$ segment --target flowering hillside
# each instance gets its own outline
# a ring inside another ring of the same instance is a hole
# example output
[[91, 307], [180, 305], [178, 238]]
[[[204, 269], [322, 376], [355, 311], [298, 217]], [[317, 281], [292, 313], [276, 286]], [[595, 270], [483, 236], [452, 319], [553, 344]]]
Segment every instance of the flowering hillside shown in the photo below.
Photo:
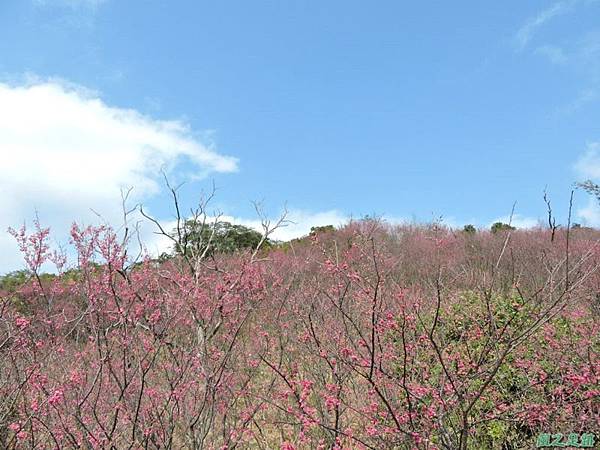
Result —
[[[24, 254], [28, 275], [23, 282], [3, 290], [0, 305], [0, 448], [230, 449], [518, 449], [534, 447], [540, 433], [586, 434], [600, 429], [600, 233], [590, 229], [457, 232], [438, 226], [392, 226], [373, 220], [355, 221], [338, 230], [322, 230], [304, 239], [258, 251], [243, 251], [206, 257], [181, 255], [159, 262], [149, 258], [131, 266], [123, 244], [109, 227], [72, 227], [71, 240], [78, 262], [67, 270], [64, 257], [49, 248], [49, 231], [42, 228], [12, 231]], [[42, 277], [41, 266], [53, 262], [60, 275]]]

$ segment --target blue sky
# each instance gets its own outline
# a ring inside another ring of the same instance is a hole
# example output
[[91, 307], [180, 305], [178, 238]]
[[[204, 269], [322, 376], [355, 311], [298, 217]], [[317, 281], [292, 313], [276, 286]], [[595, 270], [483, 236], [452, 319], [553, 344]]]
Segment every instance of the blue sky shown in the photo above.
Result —
[[[11, 212], [5, 220], [20, 223], [37, 209], [42, 219], [60, 229], [67, 220], [80, 217], [78, 209], [103, 208], [107, 217], [118, 185], [135, 185], [141, 200], [162, 220], [170, 219], [167, 199], [154, 174], [163, 166], [174, 180], [187, 182], [181, 192], [188, 205], [214, 180], [218, 188], [216, 207], [242, 222], [254, 218], [251, 200], [263, 200], [273, 215], [286, 204], [306, 226], [293, 228], [299, 234], [312, 224], [377, 213], [387, 218], [426, 221], [442, 216], [449, 225], [472, 223], [482, 227], [508, 214], [516, 200], [519, 223], [529, 225], [544, 217], [543, 189], [547, 188], [560, 218], [564, 218], [573, 181], [600, 175], [600, 1], [411, 2], [313, 1], [232, 1], [2, 0], [0, 7], [0, 106], [11, 119], [14, 105], [28, 105], [22, 116], [27, 126], [31, 110], [36, 110], [31, 134], [40, 137], [33, 143], [22, 135], [0, 142], [0, 153], [9, 163], [0, 188], [14, 198], [0, 205]], [[576, 195], [576, 221], [600, 225], [600, 213], [584, 194]], [[111, 118], [110, 126], [92, 132], [77, 120], [96, 106], [101, 120]], [[68, 98], [78, 106], [46, 137], [45, 120], [67, 109]], [[119, 140], [102, 141], [102, 136], [131, 127], [138, 131]], [[78, 171], [94, 171], [108, 159], [106, 183], [98, 172], [91, 177], [72, 175]], [[20, 123], [15, 119], [1, 131], [11, 136]], [[20, 189], [43, 178], [38, 187]], [[71, 164], [63, 160], [79, 151]], [[27, 173], [33, 164], [39, 177]], [[50, 166], [57, 177], [43, 173]]]

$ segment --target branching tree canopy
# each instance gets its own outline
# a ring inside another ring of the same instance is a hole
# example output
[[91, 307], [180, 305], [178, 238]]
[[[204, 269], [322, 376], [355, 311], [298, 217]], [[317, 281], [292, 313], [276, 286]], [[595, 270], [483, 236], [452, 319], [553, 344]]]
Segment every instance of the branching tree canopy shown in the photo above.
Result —
[[510, 231], [515, 230], [515, 227], [514, 227], [509, 224], [508, 224], [501, 222], [495, 222], [491, 227], [491, 232], [494, 233], [505, 231]]
[[576, 183], [577, 187], [581, 188], [589, 194], [592, 195], [600, 202], [600, 186], [590, 180], [585, 180], [587, 181]]
[[[217, 253], [232, 253], [239, 250], [250, 249], [255, 249], [261, 241], [262, 237], [261, 233], [248, 227], [241, 225], [236, 225], [223, 221], [218, 221], [214, 223], [207, 223], [196, 220], [187, 220], [182, 228], [183, 235], [181, 240], [182, 244], [175, 244], [174, 252], [180, 254], [184, 253], [188, 254], [192, 253], [199, 254], [206, 252], [207, 255]], [[269, 245], [271, 243], [267, 240], [263, 244]], [[178, 232], [174, 229], [173, 233], [174, 235]]]
[[31, 279], [32, 275], [29, 271], [25, 270], [18, 270], [6, 274], [0, 277], [0, 291], [4, 290], [9, 292], [13, 291]]
[[311, 227], [310, 231], [310, 235], [312, 235], [320, 233], [325, 233], [334, 232], [336, 228], [332, 225], [326, 225], [324, 226], [315, 226]]
[[463, 232], [467, 233], [468, 234], [475, 234], [477, 231], [474, 225], [470, 224], [468, 224], [463, 227]]

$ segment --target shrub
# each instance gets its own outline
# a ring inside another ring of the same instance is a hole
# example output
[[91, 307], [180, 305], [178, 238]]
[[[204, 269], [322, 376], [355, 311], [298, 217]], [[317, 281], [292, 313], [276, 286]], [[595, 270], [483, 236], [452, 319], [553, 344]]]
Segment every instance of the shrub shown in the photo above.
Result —
[[311, 238], [293, 252], [273, 249], [262, 259], [249, 252], [225, 252], [195, 261], [181, 253], [159, 263], [148, 258], [133, 265], [113, 230], [107, 227], [73, 227], [71, 237], [78, 264], [57, 277], [40, 277], [40, 267], [46, 262], [65, 263], [49, 250], [47, 231], [38, 226], [32, 234], [23, 229], [14, 233], [24, 253], [30, 279], [15, 290], [26, 309], [16, 304], [13, 293], [1, 296], [0, 309], [0, 448], [283, 448], [288, 449], [343, 448], [453, 449], [530, 448], [541, 431], [580, 432], [600, 427], [600, 324], [592, 306], [597, 294], [600, 252], [598, 232], [568, 234], [560, 229], [552, 239], [546, 230], [515, 231], [507, 239], [487, 232], [469, 236], [439, 227], [391, 226], [372, 220], [355, 222], [332, 232], [328, 239]]
[[508, 224], [500, 222], [495, 222], [491, 227], [491, 231], [492, 233], [496, 233], [506, 231], [511, 231], [516, 229], [512, 226]]
[[469, 224], [463, 227], [463, 232], [467, 233], [468, 234], [475, 234], [477, 231], [475, 227], [473, 225]]
[[[255, 249], [261, 242], [262, 238], [262, 234], [252, 229], [242, 225], [236, 225], [223, 221], [217, 221], [213, 223], [205, 223], [204, 221], [192, 220], [187, 220], [182, 228], [182, 235], [179, 242], [174, 246], [174, 252], [182, 254], [190, 254], [194, 253], [200, 255], [205, 254], [210, 255], [216, 253], [230, 253], [241, 250], [248, 249]], [[172, 235], [175, 238], [179, 238], [177, 230], [173, 230]], [[269, 245], [268, 240], [266, 245]]]

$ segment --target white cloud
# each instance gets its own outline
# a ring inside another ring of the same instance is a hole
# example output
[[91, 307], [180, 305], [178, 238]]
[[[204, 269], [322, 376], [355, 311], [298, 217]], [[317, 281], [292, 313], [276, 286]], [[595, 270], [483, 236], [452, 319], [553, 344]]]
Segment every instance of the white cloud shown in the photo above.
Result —
[[214, 149], [198, 141], [189, 126], [179, 121], [165, 121], [152, 119], [134, 110], [109, 106], [96, 94], [55, 81], [21, 85], [0, 84], [0, 238], [0, 273], [20, 267], [20, 260], [13, 239], [3, 232], [9, 226], [19, 226], [26, 218], [30, 221], [35, 209], [39, 211], [41, 222], [52, 227], [60, 234], [65, 232], [73, 219], [88, 222], [98, 222], [90, 208], [96, 210], [109, 221], [119, 223], [120, 188], [134, 186], [132, 201], [147, 199], [159, 191], [158, 177], [161, 169], [169, 172], [182, 163], [186, 163], [186, 170], [193, 170], [196, 177], [201, 177], [211, 172], [233, 172], [237, 170], [237, 159], [217, 153]]
[[518, 31], [515, 36], [515, 40], [519, 49], [525, 48], [539, 28], [556, 16], [563, 14], [571, 9], [575, 2], [574, 0], [570, 1], [558, 1], [528, 20]]
[[521, 229], [526, 228], [532, 228], [540, 225], [540, 220], [535, 218], [523, 216], [519, 214], [512, 214], [512, 219], [510, 215], [503, 216], [496, 219], [489, 223], [489, 227], [495, 223], [500, 222], [508, 224], [510, 223], [513, 227]]
[[580, 156], [574, 165], [574, 169], [580, 178], [596, 180], [600, 179], [600, 143], [596, 142], [588, 143], [587, 148], [583, 155]]
[[[578, 158], [573, 167], [579, 181], [591, 180], [594, 182], [600, 182], [600, 142], [592, 142], [587, 144], [586, 151]], [[582, 221], [584, 225], [593, 226], [600, 226], [600, 206], [596, 198], [588, 198], [587, 206], [577, 209], [575, 215]]]
[[[296, 238], [309, 235], [311, 227], [329, 225], [333, 225], [337, 227], [346, 224], [351, 218], [337, 210], [332, 210], [320, 212], [314, 212], [298, 209], [289, 209], [286, 217], [289, 222], [285, 225], [275, 230], [271, 237], [276, 240], [287, 241]], [[226, 215], [222, 215], [221, 220], [249, 227], [262, 232], [261, 222], [259, 218], [243, 218]], [[268, 218], [273, 225], [278, 219], [276, 215]]]
[[576, 213], [576, 217], [578, 217], [585, 226], [592, 226], [596, 227], [600, 226], [600, 206], [596, 198], [589, 198], [586, 206], [577, 210]]

